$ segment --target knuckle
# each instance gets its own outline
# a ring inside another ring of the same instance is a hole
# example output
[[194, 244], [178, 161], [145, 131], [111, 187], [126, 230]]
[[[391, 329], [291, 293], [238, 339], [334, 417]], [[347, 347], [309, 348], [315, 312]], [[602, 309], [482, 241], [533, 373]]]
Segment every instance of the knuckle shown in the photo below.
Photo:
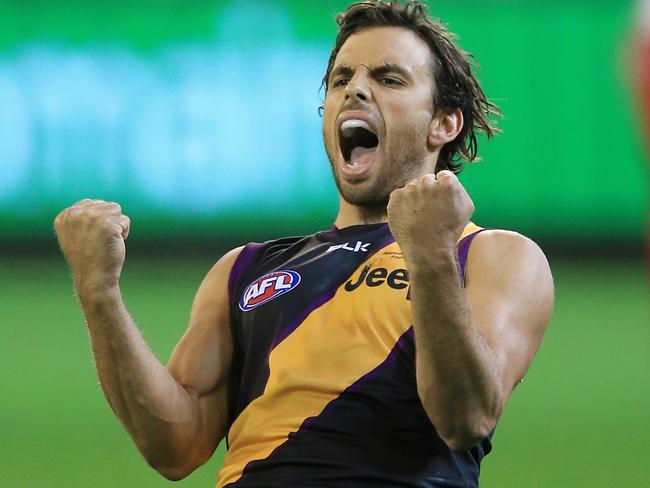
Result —
[[88, 208], [83, 211], [82, 210], [82, 214], [88, 218], [95, 219], [101, 216], [102, 214], [101, 210], [97, 207], [93, 206]]
[[452, 182], [457, 181], [457, 178], [451, 171], [447, 170], [442, 170], [444, 171], [439, 172], [437, 176], [438, 181], [442, 183], [449, 184], [454, 183]]
[[433, 187], [437, 184], [436, 177], [433, 175], [424, 175], [420, 180], [420, 184], [419, 186], [425, 189], [429, 189]]
[[98, 212], [104, 215], [120, 216], [122, 212], [122, 207], [118, 204], [114, 202], [105, 202], [97, 206]]
[[63, 210], [56, 215], [54, 221], [55, 225], [58, 226], [62, 223], [65, 213], [66, 215], [66, 210]]
[[85, 213], [85, 211], [84, 207], [78, 206], [71, 206], [67, 211], [67, 215], [68, 215], [73, 219], [74, 219], [78, 218]]

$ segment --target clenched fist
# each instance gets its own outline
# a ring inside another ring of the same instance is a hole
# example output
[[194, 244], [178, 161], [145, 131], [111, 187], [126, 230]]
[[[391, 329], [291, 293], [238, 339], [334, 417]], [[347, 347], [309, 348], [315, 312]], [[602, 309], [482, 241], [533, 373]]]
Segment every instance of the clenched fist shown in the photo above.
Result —
[[122, 213], [120, 205], [99, 200], [85, 200], [80, 201], [58, 214], [55, 220], [55, 228], [60, 246], [71, 268], [76, 287], [80, 292], [85, 289], [99, 290], [117, 285], [125, 259], [125, 243], [130, 227], [130, 219]]
[[438, 250], [454, 250], [458, 240], [474, 211], [474, 204], [454, 173], [447, 171], [441, 171], [436, 175], [428, 174], [391, 193], [388, 206], [388, 221], [390, 229], [408, 261], [426, 260], [426, 254]]

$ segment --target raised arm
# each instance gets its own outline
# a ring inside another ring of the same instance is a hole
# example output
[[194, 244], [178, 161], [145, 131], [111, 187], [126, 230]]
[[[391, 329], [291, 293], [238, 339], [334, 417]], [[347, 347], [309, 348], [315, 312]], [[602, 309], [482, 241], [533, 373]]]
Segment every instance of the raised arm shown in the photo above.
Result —
[[503, 231], [487, 231], [477, 236], [470, 250], [467, 266], [467, 287], [461, 286], [456, 259], [456, 243], [474, 208], [469, 197], [454, 174], [442, 170], [437, 176], [428, 175], [393, 193], [389, 207], [389, 224], [406, 257], [411, 283], [411, 307], [413, 315], [416, 349], [416, 371], [418, 392], [424, 408], [440, 436], [451, 449], [462, 450], [472, 447], [494, 428], [513, 388], [524, 376], [542, 340], [553, 306], [553, 282], [546, 258], [536, 244], [519, 234]]
[[227, 415], [227, 383], [233, 349], [229, 321], [228, 275], [240, 249], [234, 250], [224, 256], [207, 275], [196, 294], [187, 331], [175, 349], [167, 369], [159, 362], [144, 341], [123, 303], [119, 286], [119, 280], [125, 257], [125, 242], [131, 222], [122, 214], [119, 205], [96, 200], [84, 200], [60, 213], [55, 220], [55, 227], [61, 248], [71, 268], [75, 287], [87, 324], [100, 383], [110, 405], [149, 464], [168, 479], [181, 479], [209, 459], [224, 435]]

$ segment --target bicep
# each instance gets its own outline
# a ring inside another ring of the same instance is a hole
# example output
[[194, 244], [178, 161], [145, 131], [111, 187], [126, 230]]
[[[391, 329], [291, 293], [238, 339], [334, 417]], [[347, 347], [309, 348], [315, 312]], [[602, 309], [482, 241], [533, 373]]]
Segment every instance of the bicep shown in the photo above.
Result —
[[201, 425], [199, 429], [204, 439], [220, 439], [224, 434], [227, 415], [227, 400], [228, 380], [232, 358], [233, 346], [230, 324], [230, 305], [227, 285], [232, 266], [241, 249], [235, 249], [222, 257], [206, 276], [198, 289], [193, 303], [187, 330], [173, 351], [168, 367], [171, 375], [195, 398]]
[[472, 309], [472, 317], [477, 328], [494, 353], [505, 397], [507, 398], [516, 384], [523, 379], [542, 340], [553, 307], [553, 281], [547, 261], [543, 253], [535, 243], [519, 234], [503, 231], [489, 231], [477, 236], [468, 256], [466, 293]]

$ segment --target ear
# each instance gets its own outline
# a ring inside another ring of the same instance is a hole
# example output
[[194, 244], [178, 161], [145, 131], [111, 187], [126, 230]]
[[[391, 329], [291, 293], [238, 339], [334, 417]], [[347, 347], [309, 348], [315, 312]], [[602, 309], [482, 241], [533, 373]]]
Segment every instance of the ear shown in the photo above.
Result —
[[430, 126], [427, 141], [430, 146], [435, 147], [440, 147], [454, 140], [458, 135], [462, 129], [464, 121], [462, 111], [458, 108], [448, 112], [439, 111], [433, 119]]

